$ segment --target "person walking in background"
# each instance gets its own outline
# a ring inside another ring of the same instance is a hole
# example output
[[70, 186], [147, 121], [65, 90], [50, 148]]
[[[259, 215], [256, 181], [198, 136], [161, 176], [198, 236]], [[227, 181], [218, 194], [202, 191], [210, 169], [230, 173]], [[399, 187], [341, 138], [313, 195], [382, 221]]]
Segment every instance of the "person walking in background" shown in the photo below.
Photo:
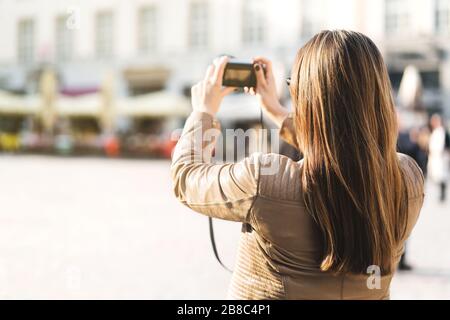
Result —
[[447, 183], [449, 171], [449, 160], [450, 138], [448, 132], [443, 123], [442, 117], [438, 114], [433, 114], [430, 120], [431, 133], [429, 143], [429, 150], [428, 173], [432, 181], [438, 184], [440, 188], [440, 195], [439, 199], [441, 203], [446, 201]]
[[397, 144], [398, 151], [407, 155], [414, 159], [422, 170], [424, 172], [426, 168], [426, 152], [421, 147], [418, 142], [419, 136], [419, 129], [415, 128], [411, 128], [410, 130], [400, 131]]
[[412, 128], [409, 135], [411, 140], [415, 142], [418, 146], [417, 159], [415, 159], [419, 166], [422, 170], [426, 179], [427, 176], [427, 171], [429, 147], [429, 140], [430, 132], [428, 124], [426, 124], [421, 126]]
[[[390, 299], [390, 284], [404, 249], [405, 242], [411, 233], [419, 216], [424, 197], [424, 182], [421, 170], [411, 157], [396, 152], [397, 134], [397, 120], [387, 68], [379, 50], [370, 39], [361, 33], [348, 31], [323, 31], [315, 36], [299, 50], [288, 83], [293, 103], [293, 113], [289, 114], [279, 101], [271, 61], [260, 56], [253, 60], [258, 85], [249, 92], [256, 95], [262, 108], [277, 125], [284, 140], [302, 152], [304, 158], [299, 163], [279, 154], [255, 154], [237, 163], [216, 164], [210, 157], [211, 131], [219, 126], [215, 116], [220, 108], [222, 99], [234, 89], [221, 86], [227, 58], [221, 58], [208, 67], [204, 79], [192, 88], [193, 112], [187, 120], [173, 156], [171, 170], [175, 196], [182, 203], [193, 210], [211, 217], [243, 223], [239, 253], [228, 296], [237, 299]], [[368, 283], [375, 272], [378, 284]]]
[[[416, 128], [412, 128], [408, 130], [400, 130], [398, 139], [397, 144], [397, 148], [398, 152], [405, 154], [413, 158], [422, 170], [424, 172], [426, 168], [426, 153], [419, 144], [419, 130]], [[399, 270], [406, 271], [412, 270], [412, 265], [408, 264], [406, 259], [407, 251], [407, 244], [405, 244], [405, 249], [398, 266]], [[401, 124], [401, 119], [399, 119], [399, 123]]]

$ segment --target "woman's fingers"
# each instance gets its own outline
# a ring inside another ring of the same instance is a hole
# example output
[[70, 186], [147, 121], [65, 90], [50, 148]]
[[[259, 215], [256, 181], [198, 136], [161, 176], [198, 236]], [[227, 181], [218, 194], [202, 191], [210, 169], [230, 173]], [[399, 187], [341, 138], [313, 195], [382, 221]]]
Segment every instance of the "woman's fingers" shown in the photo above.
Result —
[[196, 92], [197, 92], [199, 87], [199, 83], [197, 83], [191, 87], [191, 92], [193, 96]]
[[255, 63], [258, 63], [264, 67], [265, 75], [266, 82], [269, 82], [274, 81], [274, 75], [273, 73], [272, 62], [268, 59], [264, 57], [258, 56], [254, 58]]
[[244, 87], [244, 91], [246, 94], [255, 95], [256, 95], [256, 93], [255, 88]]
[[254, 66], [254, 68], [256, 75], [257, 81], [257, 85], [258, 87], [261, 86], [265, 87], [267, 85], [267, 81], [265, 77], [264, 71], [262, 65], [258, 63], [257, 62]]
[[215, 69], [213, 79], [212, 78], [213, 84], [214, 84], [220, 87], [222, 86], [222, 82], [225, 68], [227, 63], [228, 63], [228, 57], [224, 56], [214, 62], [216, 63], [215, 64]]
[[200, 92], [201, 81], [198, 83], [197, 83], [191, 87], [191, 95], [192, 103], [195, 104], [198, 96]]
[[234, 92], [237, 89], [234, 87], [224, 87], [222, 90], [222, 95], [225, 96], [226, 96]]
[[211, 81], [212, 78], [214, 74], [215, 70], [215, 66], [216, 65], [213, 64], [209, 65], [206, 71], [205, 78], [203, 79], [207, 82]]
[[265, 68], [266, 72], [271, 73], [272, 71], [272, 62], [268, 59], [264, 57], [260, 56], [257, 56], [253, 58], [254, 62], [265, 65]]

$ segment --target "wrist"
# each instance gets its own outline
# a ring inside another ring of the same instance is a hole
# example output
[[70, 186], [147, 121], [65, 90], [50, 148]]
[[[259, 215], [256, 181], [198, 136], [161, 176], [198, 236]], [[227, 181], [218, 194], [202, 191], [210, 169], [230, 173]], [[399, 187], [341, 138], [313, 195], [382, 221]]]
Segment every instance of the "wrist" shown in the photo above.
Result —
[[288, 110], [279, 103], [269, 110], [269, 115], [276, 124], [277, 124], [280, 128], [283, 122], [289, 114]]
[[205, 113], [211, 116], [211, 117], [215, 117], [216, 113], [216, 112], [213, 111], [212, 108], [205, 106], [201, 105], [203, 106], [197, 106], [193, 108], [193, 111], [204, 113]]

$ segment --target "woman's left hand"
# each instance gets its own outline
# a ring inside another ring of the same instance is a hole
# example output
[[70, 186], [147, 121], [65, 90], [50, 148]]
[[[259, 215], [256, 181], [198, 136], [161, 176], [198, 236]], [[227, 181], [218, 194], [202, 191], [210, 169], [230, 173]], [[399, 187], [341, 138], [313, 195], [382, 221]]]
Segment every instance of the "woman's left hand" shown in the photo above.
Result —
[[227, 95], [234, 91], [235, 88], [229, 87], [222, 88], [222, 83], [225, 67], [228, 62], [228, 57], [222, 57], [213, 61], [213, 64], [209, 66], [206, 72], [205, 78], [191, 88], [191, 97], [193, 109], [194, 111], [205, 112], [213, 116], [218, 112], [223, 98]]

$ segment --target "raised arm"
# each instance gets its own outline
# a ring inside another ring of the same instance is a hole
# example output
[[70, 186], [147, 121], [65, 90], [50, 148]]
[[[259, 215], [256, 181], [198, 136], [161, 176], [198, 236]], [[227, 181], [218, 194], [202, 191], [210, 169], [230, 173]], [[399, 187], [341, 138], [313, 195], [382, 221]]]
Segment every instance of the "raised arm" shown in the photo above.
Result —
[[249, 89], [249, 93], [256, 95], [262, 108], [280, 129], [280, 134], [283, 140], [284, 140], [299, 150], [299, 146], [296, 137], [294, 128], [293, 115], [288, 112], [279, 102], [277, 90], [271, 61], [269, 59], [262, 57], [254, 57], [255, 64], [255, 70], [257, 78], [257, 86], [256, 90]]
[[250, 223], [249, 213], [257, 193], [257, 182], [259, 174], [259, 160], [255, 157], [246, 159], [236, 164], [211, 164], [211, 147], [214, 143], [211, 138], [215, 135], [211, 130], [217, 129], [217, 124], [212, 116], [207, 113], [194, 111], [188, 119], [181, 137], [175, 149], [172, 162], [171, 171], [175, 195], [183, 204], [196, 211], [205, 215], [226, 220]]
[[209, 67], [203, 80], [192, 88], [192, 103], [194, 111], [188, 119], [181, 137], [175, 149], [171, 170], [175, 195], [185, 205], [200, 213], [213, 217], [232, 221], [249, 222], [249, 213], [257, 193], [257, 182], [259, 178], [259, 161], [255, 157], [246, 159], [236, 164], [211, 164], [211, 155], [214, 144], [213, 140], [217, 133], [218, 125], [214, 118], [214, 114], [218, 111], [222, 98], [235, 89], [222, 87], [222, 78], [227, 59], [222, 58]]

